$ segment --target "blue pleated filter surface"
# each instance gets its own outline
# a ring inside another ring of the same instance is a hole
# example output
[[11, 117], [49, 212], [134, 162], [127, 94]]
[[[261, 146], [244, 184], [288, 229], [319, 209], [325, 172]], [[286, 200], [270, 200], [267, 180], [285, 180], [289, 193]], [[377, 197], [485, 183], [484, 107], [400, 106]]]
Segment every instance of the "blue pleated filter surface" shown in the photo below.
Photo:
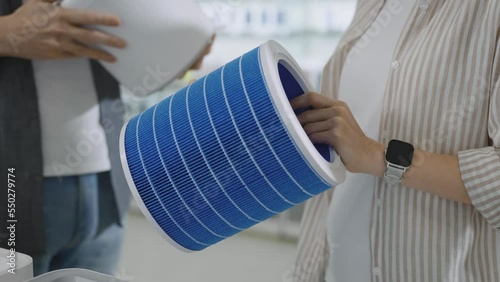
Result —
[[180, 249], [187, 251], [199, 251], [305, 201], [342, 182], [345, 176], [345, 170], [335, 152], [327, 146], [311, 144], [295, 115], [308, 108], [294, 113], [288, 101], [310, 90], [296, 63], [284, 49], [273, 40], [231, 62], [173, 95], [129, 121], [122, 131], [121, 146], [123, 167], [134, 196], [144, 214], [165, 236], [168, 241]]

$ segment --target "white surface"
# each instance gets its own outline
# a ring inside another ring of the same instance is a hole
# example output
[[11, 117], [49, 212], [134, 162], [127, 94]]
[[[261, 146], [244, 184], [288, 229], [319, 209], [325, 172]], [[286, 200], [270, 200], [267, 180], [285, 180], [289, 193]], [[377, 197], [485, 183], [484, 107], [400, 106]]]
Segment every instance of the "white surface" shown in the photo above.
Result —
[[[8, 262], [6, 258], [3, 256], [2, 257], [0, 257], [0, 273], [2, 273], [8, 270], [7, 262]], [[2, 256], [3, 254], [2, 252]]]
[[7, 264], [9, 260], [7, 258], [11, 253], [7, 250], [0, 248], [0, 282], [22, 282], [29, 279], [33, 277], [33, 273], [32, 258], [26, 255], [20, 253], [16, 253], [16, 266], [15, 275], [8, 273], [9, 267]]
[[180, 252], [173, 248], [162, 239], [142, 216], [130, 215], [128, 222], [128, 228], [122, 260], [116, 278], [129, 278], [134, 281], [145, 282], [193, 282], [197, 281], [238, 282], [261, 282], [282, 281], [283, 274], [291, 268], [294, 262], [296, 249], [295, 244], [276, 240], [258, 238], [251, 236], [246, 232], [237, 235], [221, 242], [201, 252], [188, 254]]
[[[389, 0], [367, 33], [362, 36], [348, 56], [347, 62], [343, 70], [340, 86], [339, 99], [345, 101], [349, 106], [357, 121], [367, 136], [375, 140], [379, 140], [379, 127], [386, 84], [390, 72], [393, 53], [402, 30], [411, 9], [412, 0]], [[370, 281], [372, 277], [370, 243], [369, 237], [372, 212], [373, 190], [375, 182], [375, 177], [361, 174], [348, 174], [346, 182], [335, 189], [327, 221], [329, 245], [333, 250], [327, 273], [327, 281]], [[388, 10], [391, 6], [400, 8], [396, 10]], [[387, 13], [391, 16], [387, 23]]]
[[124, 280], [118, 279], [113, 277], [98, 273], [86, 270], [80, 269], [65, 269], [51, 272], [37, 277], [25, 282], [130, 282]]
[[125, 39], [128, 43], [127, 48], [123, 49], [101, 46], [105, 50], [112, 54], [119, 60], [115, 63], [102, 63], [121, 83], [137, 95], [146, 95], [154, 92], [178, 77], [192, 65], [207, 46], [213, 33], [213, 29], [209, 20], [193, 0], [150, 0], [146, 2], [134, 0], [66, 0], [61, 4], [66, 7], [104, 12], [118, 16], [122, 22], [121, 27], [95, 27], [98, 29]]
[[80, 58], [76, 59], [48, 60], [34, 60], [33, 65], [35, 81], [38, 95], [42, 136], [42, 149], [44, 164], [44, 177], [56, 176], [79, 175], [107, 171], [111, 169], [105, 133], [100, 123], [100, 112], [97, 95], [94, 85], [90, 63], [88, 59]]

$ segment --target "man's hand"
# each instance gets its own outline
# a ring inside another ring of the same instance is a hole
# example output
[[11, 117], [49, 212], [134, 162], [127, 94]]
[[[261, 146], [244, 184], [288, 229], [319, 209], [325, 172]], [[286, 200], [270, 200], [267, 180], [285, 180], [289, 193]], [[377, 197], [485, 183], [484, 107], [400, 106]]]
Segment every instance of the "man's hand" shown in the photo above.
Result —
[[91, 30], [81, 27], [87, 25], [119, 26], [121, 21], [117, 17], [93, 12], [68, 9], [53, 5], [54, 0], [30, 0], [11, 15], [0, 17], [0, 56], [9, 56], [30, 59], [54, 59], [78, 57], [84, 57], [111, 62], [117, 60], [111, 54], [88, 46], [103, 44], [118, 48], [124, 48], [126, 44], [125, 40], [95, 30]]
[[295, 110], [299, 109], [312, 107], [314, 109], [301, 114], [298, 118], [312, 142], [318, 144], [327, 144], [333, 147], [338, 153], [349, 171], [355, 173], [365, 173], [379, 176], [383, 174], [383, 170], [384, 145], [366, 136], [358, 124], [346, 103], [339, 100], [333, 100], [316, 93], [307, 93], [292, 100], [291, 105]]

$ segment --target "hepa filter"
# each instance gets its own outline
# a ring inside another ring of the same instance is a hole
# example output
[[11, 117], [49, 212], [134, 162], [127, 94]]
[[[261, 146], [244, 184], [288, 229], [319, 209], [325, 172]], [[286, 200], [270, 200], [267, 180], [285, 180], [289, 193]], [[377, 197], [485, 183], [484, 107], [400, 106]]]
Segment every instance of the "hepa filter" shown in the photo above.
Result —
[[288, 100], [311, 90], [297, 64], [283, 47], [274, 41], [270, 41], [222, 67], [132, 119], [125, 126], [122, 132], [121, 145], [123, 168], [134, 196], [142, 211], [172, 245], [184, 251], [200, 251], [273, 216], [299, 204], [341, 183], [345, 177], [345, 168], [335, 151], [324, 145], [313, 145], [302, 128]]

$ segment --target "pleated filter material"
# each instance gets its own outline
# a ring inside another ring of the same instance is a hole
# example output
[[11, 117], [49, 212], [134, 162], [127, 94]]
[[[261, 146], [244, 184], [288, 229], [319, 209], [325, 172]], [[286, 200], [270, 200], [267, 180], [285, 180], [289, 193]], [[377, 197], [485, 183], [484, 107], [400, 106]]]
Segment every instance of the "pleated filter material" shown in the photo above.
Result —
[[122, 130], [121, 147], [123, 168], [132, 192], [143, 213], [171, 244], [184, 251], [199, 251], [303, 202], [341, 183], [345, 177], [345, 169], [336, 153], [326, 145], [312, 145], [295, 115], [308, 109], [294, 112], [288, 101], [310, 90], [299, 67], [283, 47], [273, 41], [269, 41], [185, 88], [129, 121]]

